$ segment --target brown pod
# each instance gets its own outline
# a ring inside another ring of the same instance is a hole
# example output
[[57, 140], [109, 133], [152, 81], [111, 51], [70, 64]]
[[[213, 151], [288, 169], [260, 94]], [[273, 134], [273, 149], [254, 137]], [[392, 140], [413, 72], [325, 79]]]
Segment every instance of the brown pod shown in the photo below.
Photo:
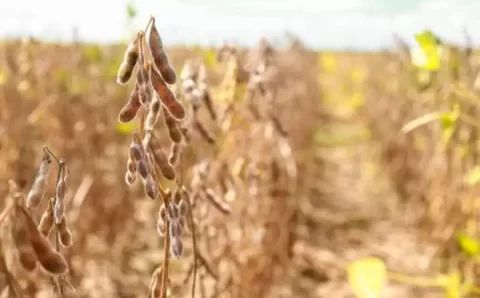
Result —
[[152, 94], [153, 96], [152, 90], [150, 84], [148, 80], [148, 73], [144, 67], [145, 66], [141, 66], [139, 72], [138, 70], [137, 79], [137, 83], [139, 87], [138, 93], [139, 95], [139, 100], [141, 104], [145, 107], [148, 107], [150, 103], [152, 100]]
[[168, 218], [173, 221], [173, 220], [177, 220], [180, 216], [178, 207], [175, 203], [170, 201], [168, 206], [166, 209]]
[[40, 222], [38, 226], [38, 229], [42, 235], [46, 238], [48, 238], [52, 229], [54, 222], [53, 210], [46, 210], [43, 214], [41, 218]]
[[164, 206], [163, 202], [159, 210], [159, 218], [163, 220], [164, 222], [166, 219], [166, 215], [167, 217], [165, 205]]
[[160, 266], [154, 272], [152, 276], [150, 288], [151, 296], [151, 298], [160, 298], [162, 297], [161, 293], [162, 289], [162, 276], [163, 268], [164, 267]]
[[139, 97], [141, 104], [147, 107], [151, 99], [152, 93], [149, 80], [149, 75], [147, 70], [145, 67], [145, 59], [143, 49], [143, 39], [140, 43], [139, 68], [136, 75], [136, 83], [139, 88]]
[[181, 152], [181, 145], [178, 143], [173, 143], [171, 147], [172, 147], [169, 157], [169, 163], [173, 166], [175, 167], [177, 165]]
[[148, 197], [153, 200], [158, 196], [159, 192], [158, 186], [156, 180], [155, 182], [151, 175], [149, 175], [145, 181], [144, 190]]
[[129, 171], [127, 171], [125, 175], [125, 180], [127, 184], [128, 185], [130, 186], [134, 184], [136, 180], [136, 175], [133, 173]]
[[184, 248], [182, 240], [180, 237], [172, 237], [170, 244], [170, 249], [171, 255], [177, 258], [180, 258], [183, 254]]
[[176, 176], [176, 174], [175, 170], [168, 160], [167, 157], [158, 142], [157, 141], [155, 146], [151, 146], [154, 159], [158, 166], [163, 176], [168, 180], [174, 180]]
[[161, 237], [164, 237], [165, 235], [165, 221], [161, 218], [159, 218], [157, 222], [156, 228], [158, 233]]
[[165, 51], [161, 37], [155, 25], [155, 21], [153, 18], [149, 38], [149, 43], [150, 51], [152, 55], [153, 61], [163, 78], [168, 84], [175, 84], [177, 79], [176, 73], [172, 66], [170, 65], [168, 57]]
[[231, 207], [220, 199], [213, 189], [209, 188], [204, 189], [204, 193], [206, 197], [212, 204], [218, 210], [227, 215], [231, 213]]
[[181, 190], [179, 189], [175, 190], [172, 196], [172, 200], [174, 204], [175, 203], [177, 205], [179, 204], [182, 198]]
[[68, 266], [63, 256], [53, 250], [47, 240], [39, 234], [35, 235], [30, 235], [30, 239], [32, 247], [34, 252], [37, 257], [38, 261], [46, 272], [52, 275], [62, 275], [68, 272]]
[[184, 127], [180, 127], [180, 131], [181, 131], [183, 137], [187, 143], [190, 141], [190, 133], [188, 129], [189, 128]]
[[204, 140], [210, 144], [215, 144], [215, 140], [214, 139], [206, 129], [200, 121], [196, 120], [194, 122], [194, 127], [199, 134]]
[[123, 123], [127, 123], [133, 120], [137, 114], [141, 106], [139, 91], [139, 87], [137, 83], [129, 96], [129, 99], [125, 106], [123, 107], [119, 113], [118, 117], [118, 121]]
[[37, 258], [31, 245], [27, 233], [27, 229], [22, 221], [14, 221], [11, 231], [11, 235], [15, 246], [17, 258], [20, 263], [25, 270], [29, 272], [35, 270]]
[[161, 104], [160, 99], [159, 101], [158, 96], [154, 96], [150, 104], [148, 113], [146, 119], [145, 128], [148, 130], [152, 130], [157, 122], [160, 114]]
[[138, 169], [138, 162], [139, 162], [146, 159], [144, 150], [142, 146], [140, 144], [132, 142], [129, 148], [129, 154], [136, 163], [137, 161], [137, 171]]
[[68, 228], [67, 230], [61, 233], [60, 234], [60, 244], [65, 247], [71, 247], [73, 244], [73, 237], [71, 232]]
[[48, 173], [51, 165], [52, 160], [50, 156], [47, 152], [44, 152], [40, 166], [35, 178], [31, 189], [27, 197], [26, 204], [27, 208], [36, 208], [40, 204], [44, 194], [46, 185], [46, 181], [48, 177]]
[[162, 103], [166, 108], [171, 115], [178, 120], [183, 120], [186, 115], [186, 111], [183, 105], [176, 99], [174, 94], [163, 79], [157, 72], [154, 68], [147, 64], [149, 70], [149, 74], [152, 86], [154, 90], [159, 97]]
[[139, 56], [138, 49], [139, 40], [138, 35], [135, 40], [130, 43], [125, 51], [123, 60], [117, 72], [117, 83], [123, 85], [127, 83], [132, 75]]
[[183, 230], [181, 225], [179, 221], [180, 220], [172, 220], [170, 223], [169, 227], [170, 229], [170, 237], [181, 237], [183, 233]]
[[129, 156], [127, 160], [127, 170], [132, 173], [136, 173], [137, 169], [137, 165], [135, 161], [132, 157]]
[[56, 189], [56, 195], [53, 212], [56, 224], [60, 223], [61, 219], [64, 215], [65, 209], [64, 202], [64, 198], [66, 190], [66, 184], [64, 179], [63, 178], [58, 181], [58, 183]]
[[52, 275], [62, 275], [68, 272], [68, 265], [63, 257], [58, 253], [53, 250], [48, 242], [40, 233], [37, 228], [35, 222], [24, 208], [18, 206], [17, 211], [17, 215], [21, 216], [20, 219], [25, 226], [26, 231], [26, 235], [35, 254], [40, 264], [44, 270], [48, 273]]
[[60, 221], [57, 225], [57, 229], [59, 233], [60, 239], [60, 244], [65, 247], [69, 247], [73, 245], [73, 237], [71, 232], [69, 228], [68, 227], [67, 220], [65, 216], [63, 216]]
[[164, 106], [163, 108], [164, 122], [167, 127], [170, 139], [175, 143], [180, 143], [182, 139], [182, 134], [178, 126], [178, 124], [174, 117], [171, 116], [168, 112]]
[[145, 180], [150, 176], [150, 171], [149, 166], [146, 159], [145, 159], [138, 161], [137, 167], [137, 171], [141, 178]]
[[22, 248], [17, 248], [16, 254], [19, 262], [25, 271], [26, 270], [27, 272], [31, 272], [36, 269], [37, 265], [37, 258], [31, 247], [26, 247]]
[[188, 212], [189, 208], [188, 204], [185, 199], [181, 199], [179, 203], [178, 204], [180, 216], [185, 216]]
[[213, 105], [213, 101], [212, 101], [210, 93], [208, 90], [205, 90], [204, 89], [202, 98], [213, 121], [217, 119], [217, 115], [215, 109]]
[[66, 261], [62, 255], [52, 250], [48, 254], [44, 255], [41, 258], [37, 253], [38, 260], [42, 268], [48, 274], [54, 276], [59, 276], [63, 275], [67, 273], [69, 269]]

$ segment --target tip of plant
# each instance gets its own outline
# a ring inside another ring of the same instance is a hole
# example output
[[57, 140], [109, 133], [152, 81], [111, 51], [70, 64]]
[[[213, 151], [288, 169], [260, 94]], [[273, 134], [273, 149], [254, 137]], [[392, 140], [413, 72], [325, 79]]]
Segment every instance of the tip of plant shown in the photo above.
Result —
[[121, 85], [125, 85], [124, 81], [123, 83], [120, 77], [116, 77], [118, 78], [116, 80], [117, 84]]

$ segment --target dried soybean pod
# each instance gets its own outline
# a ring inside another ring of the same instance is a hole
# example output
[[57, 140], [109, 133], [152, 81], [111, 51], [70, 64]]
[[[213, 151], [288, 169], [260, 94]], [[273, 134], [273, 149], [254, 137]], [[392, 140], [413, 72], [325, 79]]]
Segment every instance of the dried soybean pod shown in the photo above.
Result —
[[19, 249], [18, 248], [16, 252], [18, 260], [21, 265], [27, 272], [31, 272], [36, 269], [37, 265], [37, 258], [33, 251], [31, 247], [27, 249], [23, 248]]
[[32, 247], [28, 238], [26, 228], [21, 221], [16, 220], [13, 223], [11, 231], [11, 234], [16, 251], [16, 255], [18, 260], [24, 269], [29, 272], [33, 271], [36, 267], [37, 258]]
[[207, 78], [207, 73], [206, 68], [204, 64], [201, 64], [198, 71], [198, 87], [202, 94], [201, 98], [202, 98], [206, 106], [212, 120], [216, 120], [217, 116], [210, 93], [208, 89]]
[[67, 220], [65, 216], [62, 216], [61, 220], [60, 221], [57, 225], [57, 229], [59, 233], [60, 239], [60, 244], [65, 247], [69, 247], [73, 245], [73, 237], [71, 232], [67, 224]]
[[179, 220], [172, 220], [170, 223], [170, 236], [175, 238], [176, 237], [181, 237], [183, 233], [182, 227], [179, 222]]
[[190, 142], [190, 133], [188, 129], [189, 128], [184, 127], [180, 127], [180, 131], [181, 131], [183, 137], [187, 143]]
[[127, 83], [131, 77], [138, 59], [138, 46], [139, 40], [138, 34], [134, 41], [129, 44], [124, 54], [123, 60], [117, 72], [117, 83], [123, 85]]
[[169, 204], [167, 208], [166, 209], [168, 218], [173, 221], [173, 220], [177, 220], [180, 216], [179, 215], [179, 210], [177, 205], [173, 202], [169, 202]]
[[130, 155], [137, 164], [137, 171], [138, 169], [138, 162], [145, 160], [145, 153], [142, 146], [140, 144], [134, 143], [132, 142], [129, 149], [129, 153]]
[[160, 114], [161, 108], [161, 103], [158, 97], [159, 96], [153, 96], [152, 100], [150, 104], [148, 113], [146, 118], [145, 127], [148, 130], [152, 130], [157, 122]]
[[152, 92], [149, 79], [149, 74], [145, 66], [146, 59], [145, 55], [144, 40], [144, 34], [141, 30], [139, 33], [139, 68], [137, 72], [136, 78], [136, 82], [139, 87], [139, 95], [140, 101], [143, 106], [148, 107], [152, 97]]
[[164, 106], [163, 108], [164, 122], [167, 127], [170, 139], [175, 143], [180, 143], [182, 139], [182, 135], [177, 122], [174, 117], [173, 118]]
[[135, 160], [130, 156], [129, 156], [127, 160], [127, 168], [128, 172], [135, 173], [136, 173], [137, 169], [137, 165]]
[[145, 107], [148, 107], [152, 99], [152, 92], [149, 81], [148, 74], [145, 69], [143, 65], [141, 65], [139, 70], [137, 73], [137, 80], [136, 84], [138, 87], [139, 100], [141, 104]]
[[68, 266], [63, 256], [56, 252], [52, 248], [46, 239], [40, 234], [34, 221], [25, 209], [19, 207], [19, 214], [23, 223], [24, 223], [26, 228], [27, 236], [39, 263], [44, 270], [49, 274], [54, 275], [62, 275], [68, 272]]
[[44, 153], [41, 164], [34, 180], [32, 187], [29, 192], [26, 203], [27, 208], [36, 208], [40, 204], [44, 194], [49, 171], [51, 164], [52, 160], [49, 154], [45, 150]]
[[138, 173], [143, 180], [147, 180], [150, 175], [150, 171], [148, 163], [146, 159], [141, 159], [143, 160], [138, 161], [137, 168]]
[[181, 145], [178, 143], [173, 143], [171, 146], [171, 151], [168, 159], [170, 164], [175, 167], [176, 166], [180, 156], [181, 152]]
[[172, 200], [174, 204], [178, 205], [180, 202], [182, 198], [181, 190], [179, 189], [178, 189], [173, 193], [172, 198]]
[[202, 138], [207, 142], [212, 145], [215, 144], [215, 140], [214, 139], [206, 129], [200, 121], [196, 120], [194, 122], [194, 127]]
[[178, 204], [180, 216], [185, 216], [188, 212], [189, 207], [188, 204], [184, 198], [182, 198]]
[[151, 298], [161, 298], [162, 284], [163, 267], [161, 264], [154, 272], [152, 276], [151, 284], [150, 286]]
[[[68, 265], [66, 261], [62, 255], [58, 253], [51, 249], [48, 253], [42, 255], [36, 252], [38, 260], [42, 268], [48, 274], [54, 276], [60, 276], [65, 274], [69, 271]], [[44, 238], [41, 245], [49, 245]], [[36, 244], [32, 244], [35, 250], [36, 245], [40, 245], [38, 243]]]
[[64, 177], [60, 178], [57, 184], [56, 190], [56, 194], [54, 208], [54, 213], [55, 223], [58, 224], [60, 223], [61, 219], [64, 215], [65, 209], [64, 202], [64, 198], [66, 190], [66, 183]]
[[55, 199], [53, 198], [54, 197], [50, 198], [49, 203], [46, 210], [45, 211], [42, 216], [40, 222], [38, 226], [38, 229], [42, 235], [46, 238], [48, 238], [52, 229], [54, 223], [53, 204], [53, 203]]
[[161, 207], [159, 209], [159, 218], [165, 221], [166, 219], [167, 214], [166, 213], [166, 209], [164, 203], [162, 203]]
[[177, 258], [179, 258], [183, 255], [183, 251], [184, 249], [182, 239], [178, 237], [172, 237], [170, 244], [170, 247], [171, 255]]
[[127, 123], [133, 120], [137, 114], [141, 106], [139, 91], [139, 87], [137, 83], [129, 96], [129, 99], [125, 106], [123, 107], [119, 113], [118, 117], [118, 121], [122, 123]]
[[186, 115], [186, 111], [183, 105], [176, 99], [174, 94], [163, 79], [151, 65], [147, 64], [147, 70], [148, 68], [152, 87], [158, 96], [162, 103], [166, 108], [171, 115], [178, 120], [183, 120]]
[[174, 180], [176, 176], [176, 174], [175, 170], [171, 164], [169, 162], [159, 142], [155, 140], [155, 147], [151, 142], [150, 145], [154, 159], [158, 166], [163, 176], [168, 180]]
[[133, 185], [136, 180], [136, 175], [133, 173], [129, 171], [127, 171], [125, 175], [125, 180], [128, 186], [129, 184], [129, 186]]
[[155, 182], [151, 175], [149, 175], [145, 181], [144, 190], [148, 197], [153, 200], [158, 196], [159, 192], [158, 185], [156, 181]]
[[163, 46], [163, 41], [162, 43], [161, 37], [155, 25], [155, 19], [152, 17], [152, 21], [149, 38], [149, 43], [150, 51], [152, 55], [153, 61], [163, 78], [168, 84], [176, 84], [176, 75], [175, 71], [171, 65], [170, 65], [168, 57]]
[[156, 228], [158, 233], [161, 237], [164, 237], [165, 235], [165, 220], [161, 218], [159, 218], [157, 222]]
[[212, 204], [217, 209], [226, 215], [230, 214], [231, 212], [231, 207], [220, 199], [213, 189], [209, 188], [205, 188], [204, 191], [205, 196]]

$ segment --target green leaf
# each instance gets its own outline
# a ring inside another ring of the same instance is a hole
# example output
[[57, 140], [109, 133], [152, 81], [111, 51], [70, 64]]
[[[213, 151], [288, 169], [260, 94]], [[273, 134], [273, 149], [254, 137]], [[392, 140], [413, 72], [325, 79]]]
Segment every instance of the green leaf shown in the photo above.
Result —
[[458, 232], [456, 236], [456, 239], [458, 244], [464, 253], [466, 253], [468, 256], [473, 257], [477, 255], [480, 251], [480, 243], [474, 239], [472, 238], [464, 232]]
[[470, 186], [475, 185], [480, 183], [480, 166], [476, 166], [468, 172], [465, 177], [465, 183]]
[[124, 135], [128, 135], [132, 134], [132, 132], [139, 129], [139, 127], [138, 123], [131, 121], [133, 122], [125, 123], [118, 122], [116, 126], [116, 130], [120, 133]]
[[413, 52], [412, 59], [414, 64], [424, 69], [433, 71], [438, 70], [440, 66], [441, 48], [436, 37], [430, 30], [426, 30], [418, 34], [415, 34], [415, 38], [420, 48], [423, 53], [424, 57], [420, 57], [420, 52]]
[[137, 15], [137, 11], [130, 2], [128, 5], [127, 3], [127, 15], [129, 19], [134, 19]]
[[355, 294], [359, 298], [380, 298], [383, 287], [386, 281], [386, 267], [384, 262], [377, 258], [371, 257], [367, 257], [348, 264], [347, 270], [349, 282]]
[[442, 138], [444, 145], [448, 144], [455, 131], [457, 120], [458, 119], [460, 114], [458, 105], [452, 111], [448, 112], [442, 114], [440, 118], [441, 126], [443, 131]]

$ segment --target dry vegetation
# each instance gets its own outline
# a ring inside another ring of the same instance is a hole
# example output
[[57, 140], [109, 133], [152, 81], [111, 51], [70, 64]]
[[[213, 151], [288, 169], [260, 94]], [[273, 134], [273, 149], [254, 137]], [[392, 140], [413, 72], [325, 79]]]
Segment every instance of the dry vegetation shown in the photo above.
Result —
[[[472, 50], [445, 46], [441, 70], [430, 72], [411, 67], [407, 52], [361, 53], [315, 53], [296, 43], [285, 49], [275, 49], [264, 40], [250, 50], [226, 44], [217, 49], [163, 48], [161, 38], [168, 39], [168, 33], [156, 31], [153, 18], [128, 46], [104, 47], [83, 44], [60, 45], [31, 40], [2, 42], [0, 46], [0, 156], [1, 228], [0, 283], [1, 297], [51, 297], [52, 293], [66, 297], [309, 297], [355, 297], [347, 279], [346, 265], [365, 256], [378, 256], [388, 265], [390, 281], [384, 288], [384, 297], [444, 297], [437, 284], [424, 278], [456, 274], [467, 284], [480, 284], [476, 279], [477, 229], [478, 137], [478, 88], [475, 84], [478, 60]], [[461, 251], [462, 239], [469, 239], [470, 251]]]

